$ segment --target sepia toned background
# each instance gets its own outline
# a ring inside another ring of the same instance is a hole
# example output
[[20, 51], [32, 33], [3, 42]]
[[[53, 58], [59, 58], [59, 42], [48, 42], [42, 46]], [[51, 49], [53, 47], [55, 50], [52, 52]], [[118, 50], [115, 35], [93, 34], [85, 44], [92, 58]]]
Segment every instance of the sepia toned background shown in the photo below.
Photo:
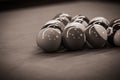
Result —
[[48, 0], [41, 1], [39, 0], [0, 0], [0, 80], [120, 80], [120, 48], [118, 47], [113, 47], [101, 49], [86, 49], [79, 51], [68, 51], [66, 52], [62, 51], [55, 53], [46, 53], [37, 47], [36, 42], [36, 36], [40, 29], [47, 21], [51, 19], [57, 14], [62, 12], [67, 13], [73, 16], [80, 14], [84, 15], [91, 19], [97, 16], [101, 16], [106, 18], [110, 21], [116, 18], [120, 18], [120, 2], [116, 1], [102, 0], [52, 0], [54, 1]]

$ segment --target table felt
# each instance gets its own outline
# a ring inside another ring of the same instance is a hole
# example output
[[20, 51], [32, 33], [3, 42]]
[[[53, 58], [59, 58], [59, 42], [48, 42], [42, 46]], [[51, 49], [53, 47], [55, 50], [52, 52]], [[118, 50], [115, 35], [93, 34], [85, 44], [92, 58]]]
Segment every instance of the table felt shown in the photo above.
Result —
[[107, 18], [110, 22], [113, 19], [120, 17], [120, 7], [119, 3], [105, 2], [76, 1], [76, 2], [59, 3], [55, 4], [29, 7], [11, 10], [0, 12], [0, 80], [119, 80], [120, 78], [120, 48], [118, 47], [114, 47], [99, 49], [87, 49], [76, 51], [62, 51], [54, 53], [46, 53], [37, 47], [36, 42], [36, 36], [40, 30], [40, 29], [45, 23], [51, 19], [57, 14], [63, 12], [63, 13], [67, 13], [73, 16], [80, 14], [87, 16], [90, 20], [91, 19], [95, 17], [100, 16]]

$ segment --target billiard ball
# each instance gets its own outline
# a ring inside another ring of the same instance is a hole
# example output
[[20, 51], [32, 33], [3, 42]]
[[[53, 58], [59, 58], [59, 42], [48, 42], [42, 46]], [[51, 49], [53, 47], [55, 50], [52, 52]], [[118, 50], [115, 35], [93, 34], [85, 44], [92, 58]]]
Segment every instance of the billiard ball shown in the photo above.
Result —
[[52, 28], [51, 27], [47, 28], [41, 29], [37, 36], [37, 44], [43, 51], [48, 52], [53, 52], [58, 50], [61, 44], [61, 31], [58, 29]]
[[71, 16], [69, 14], [63, 13], [59, 13], [61, 14], [57, 14], [53, 19], [61, 21], [65, 26], [70, 22], [71, 22]]
[[78, 50], [82, 49], [85, 43], [85, 35], [83, 30], [82, 27], [85, 27], [83, 25], [77, 22], [71, 22], [73, 23], [69, 23], [65, 28], [62, 34], [63, 41], [63, 45], [64, 45], [66, 49], [71, 50]]
[[107, 32], [105, 28], [101, 25], [97, 24], [91, 24], [93, 25], [89, 25], [85, 32], [86, 38], [86, 43], [89, 47], [90, 48], [101, 48], [105, 46], [107, 41]]
[[110, 22], [110, 26], [111, 28], [114, 24], [119, 23], [120, 23], [120, 18], [118, 18], [113, 20]]
[[106, 18], [102, 17], [96, 17], [91, 20], [90, 21], [89, 25], [90, 24], [99, 24], [102, 25], [106, 30], [108, 28], [110, 23], [109, 22]]
[[67, 18], [70, 22], [72, 18], [69, 14], [65, 13], [60, 13], [56, 15], [53, 19], [59, 18], [62, 17]]
[[112, 21], [110, 27], [108, 28], [109, 32], [108, 30], [109, 33], [108, 38], [108, 42], [114, 46], [120, 46], [120, 19], [114, 19], [116, 20]]
[[54, 20], [57, 20], [63, 23], [65, 27], [69, 22], [70, 22], [68, 18], [64, 17], [59, 17]]
[[41, 29], [51, 27], [52, 28], [56, 28], [61, 30], [62, 32], [65, 26], [61, 21], [57, 20], [51, 20], [47, 22]]
[[76, 16], [72, 18], [72, 22], [78, 22], [82, 24], [86, 27], [87, 27], [89, 23], [89, 19], [85, 16], [80, 15], [76, 15]]

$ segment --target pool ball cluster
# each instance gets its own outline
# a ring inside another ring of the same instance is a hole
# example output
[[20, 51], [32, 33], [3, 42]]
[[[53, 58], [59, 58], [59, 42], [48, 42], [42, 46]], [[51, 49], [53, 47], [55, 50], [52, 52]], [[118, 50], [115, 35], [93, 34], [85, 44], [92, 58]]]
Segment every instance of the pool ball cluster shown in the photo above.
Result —
[[50, 20], [46, 23], [45, 24], [40, 30], [37, 36], [37, 44], [43, 51], [48, 52], [53, 52], [58, 51], [61, 47], [61, 46], [68, 50], [80, 50], [85, 48], [86, 45], [89, 48], [104, 48], [107, 44], [108, 43], [112, 45], [113, 46], [120, 46], [120, 20], [119, 18], [111, 21], [110, 23], [106, 18], [102, 17], [96, 17], [90, 20], [85, 16], [81, 15], [77, 15], [73, 17], [71, 15], [64, 13], [58, 13], [54, 18]]

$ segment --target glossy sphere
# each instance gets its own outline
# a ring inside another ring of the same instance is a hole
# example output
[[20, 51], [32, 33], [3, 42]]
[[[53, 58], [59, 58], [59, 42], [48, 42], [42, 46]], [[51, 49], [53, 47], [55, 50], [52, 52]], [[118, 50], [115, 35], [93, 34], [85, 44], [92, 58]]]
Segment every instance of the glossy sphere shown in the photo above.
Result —
[[110, 27], [108, 29], [109, 31], [108, 42], [114, 46], [120, 46], [120, 19], [115, 19], [117, 20], [112, 21]]
[[67, 18], [70, 22], [72, 17], [68, 14], [64, 13], [60, 13], [56, 15], [53, 19], [59, 18], [62, 17]]
[[115, 45], [118, 46], [120, 46], [120, 29], [118, 30], [117, 30], [115, 34], [113, 39], [115, 40], [113, 40]]
[[[73, 22], [75, 23], [70, 23], [70, 24], [66, 26], [63, 32], [63, 42], [65, 47], [69, 50], [77, 50], [82, 49], [85, 43], [85, 35], [83, 29], [80, 27], [83, 27], [83, 25], [79, 23], [77, 23]], [[72, 24], [72, 25], [71, 26], [71, 24]]]
[[98, 24], [102, 25], [105, 29], [107, 29], [110, 23], [109, 22], [106, 18], [102, 17], [96, 17], [91, 20], [90, 21], [89, 25], [90, 24]]
[[51, 20], [49, 21], [44, 25], [42, 29], [45, 28], [50, 28], [48, 27], [60, 29], [62, 32], [65, 27], [65, 25], [63, 23], [58, 20]]
[[104, 27], [98, 24], [92, 24], [94, 25], [89, 25], [89, 27], [85, 32], [86, 36], [86, 40], [88, 41], [86, 41], [88, 46], [91, 48], [101, 48], [105, 46], [107, 39], [107, 32]]
[[72, 22], [78, 22], [82, 24], [86, 27], [87, 27], [89, 23], [89, 19], [85, 16], [80, 15], [76, 15], [76, 16], [72, 18]]
[[63, 23], [65, 27], [69, 22], [70, 22], [68, 18], [64, 17], [59, 17], [54, 20], [57, 20]]
[[61, 31], [59, 29], [49, 28], [45, 28], [43, 29], [39, 32], [39, 33], [37, 37], [37, 45], [46, 52], [50, 52], [57, 51], [60, 46], [61, 42]]
[[113, 20], [110, 22], [110, 26], [111, 28], [114, 24], [119, 23], [120, 23], [120, 18], [118, 18]]
[[71, 22], [71, 16], [68, 14], [64, 13], [60, 13], [56, 15], [53, 19], [61, 21], [65, 26], [70, 22]]

